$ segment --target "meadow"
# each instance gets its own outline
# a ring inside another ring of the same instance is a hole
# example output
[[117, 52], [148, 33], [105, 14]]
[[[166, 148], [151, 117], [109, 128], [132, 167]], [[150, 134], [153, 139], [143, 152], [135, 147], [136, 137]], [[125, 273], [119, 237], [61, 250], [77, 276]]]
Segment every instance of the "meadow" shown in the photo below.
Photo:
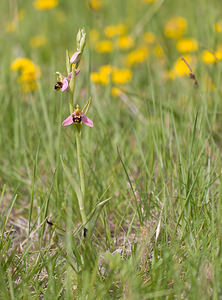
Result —
[[4, 0], [0, 2], [1, 29], [0, 40], [0, 96], [1, 102], [0, 129], [0, 299], [125, 299], [129, 300], [154, 299], [222, 299], [222, 187], [221, 183], [222, 113], [222, 88], [221, 84], [222, 60], [222, 8], [219, 0], [177, 1], [173, 0]]

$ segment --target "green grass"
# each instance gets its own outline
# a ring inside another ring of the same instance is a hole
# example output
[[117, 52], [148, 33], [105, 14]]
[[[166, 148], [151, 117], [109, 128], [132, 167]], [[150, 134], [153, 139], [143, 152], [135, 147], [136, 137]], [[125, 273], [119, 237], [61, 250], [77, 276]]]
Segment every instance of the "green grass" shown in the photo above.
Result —
[[[83, 156], [86, 184], [86, 210], [89, 215], [98, 203], [108, 199], [100, 213], [94, 233], [90, 238], [83, 239], [81, 223], [76, 192], [72, 185], [72, 177], [79, 183], [75, 138], [72, 127], [62, 128], [61, 123], [69, 113], [67, 95], [54, 92], [55, 71], [65, 72], [65, 48], [74, 51], [76, 30], [84, 25], [87, 32], [92, 28], [97, 28], [101, 33], [105, 25], [126, 22], [133, 32], [139, 27], [140, 34], [135, 34], [138, 45], [141, 33], [151, 29], [160, 39], [164, 49], [165, 65], [169, 68], [178, 56], [174, 44], [163, 36], [164, 21], [174, 15], [183, 15], [189, 21], [189, 34], [198, 40], [200, 49], [196, 56], [200, 57], [202, 49], [215, 49], [222, 39], [221, 34], [212, 33], [212, 24], [221, 18], [218, 1], [196, 1], [188, 2], [168, 0], [152, 4], [150, 9], [138, 5], [135, 0], [127, 1], [105, 1], [104, 11], [95, 13], [88, 10], [84, 1], [60, 1], [60, 6], [51, 11], [36, 12], [30, 1], [14, 1], [0, 3], [2, 23], [12, 20], [17, 9], [25, 9], [25, 15], [15, 32], [8, 33], [3, 30], [0, 39], [0, 92], [1, 105], [0, 122], [1, 126], [0, 147], [0, 299], [213, 299], [220, 299], [222, 295], [222, 219], [221, 150], [222, 142], [221, 127], [222, 115], [221, 62], [207, 66], [198, 57], [195, 72], [200, 86], [196, 89], [189, 77], [168, 81], [163, 79], [163, 66], [157, 58], [148, 60], [133, 70], [133, 81], [126, 86], [127, 103], [110, 95], [111, 86], [96, 86], [89, 78], [88, 70], [98, 70], [99, 66], [108, 63], [122, 68], [122, 55], [116, 51], [109, 55], [97, 54], [91, 47], [86, 47], [77, 84], [76, 98], [82, 107], [91, 94], [92, 102], [88, 115], [94, 122], [94, 128], [83, 128], [82, 136]], [[15, 75], [10, 69], [10, 65], [17, 56], [29, 57], [41, 67], [40, 89], [32, 94], [22, 94]], [[48, 37], [48, 43], [45, 47], [32, 49], [29, 44], [29, 38], [42, 32]], [[210, 77], [216, 88], [212, 91], [206, 88], [206, 76]], [[62, 23], [58, 18], [58, 12], [66, 17]], [[46, 218], [55, 225], [46, 224]]]

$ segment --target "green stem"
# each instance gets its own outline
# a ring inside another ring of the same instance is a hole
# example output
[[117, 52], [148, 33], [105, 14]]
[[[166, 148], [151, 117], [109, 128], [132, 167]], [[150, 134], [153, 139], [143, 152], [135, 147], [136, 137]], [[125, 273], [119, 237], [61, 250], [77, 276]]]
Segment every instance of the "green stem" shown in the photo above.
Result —
[[[85, 184], [83, 167], [82, 160], [81, 144], [80, 133], [80, 128], [75, 125], [76, 140], [77, 152], [78, 162], [80, 178], [80, 185], [82, 196], [83, 197], [78, 197], [78, 200], [80, 212], [83, 224], [84, 223], [85, 224], [87, 220], [84, 206], [85, 188]], [[70, 95], [69, 104], [70, 114], [74, 113], [73, 112], [74, 107], [74, 103], [75, 81], [75, 74], [73, 69], [73, 76], [70, 83]]]
[[70, 97], [69, 102], [70, 114], [74, 113], [73, 112], [74, 106], [74, 98], [75, 94], [74, 96], [75, 92], [74, 94], [75, 90], [75, 71], [73, 70], [74, 73], [72, 74], [74, 74], [72, 78], [71, 77], [70, 88]]
[[81, 143], [79, 127], [75, 129], [76, 133], [76, 137], [77, 153], [79, 170], [80, 178], [80, 185], [82, 194], [82, 198], [77, 200], [79, 201], [79, 206], [82, 219], [83, 223], [86, 223], [86, 217], [84, 205], [85, 191], [85, 183], [83, 167], [82, 160]]

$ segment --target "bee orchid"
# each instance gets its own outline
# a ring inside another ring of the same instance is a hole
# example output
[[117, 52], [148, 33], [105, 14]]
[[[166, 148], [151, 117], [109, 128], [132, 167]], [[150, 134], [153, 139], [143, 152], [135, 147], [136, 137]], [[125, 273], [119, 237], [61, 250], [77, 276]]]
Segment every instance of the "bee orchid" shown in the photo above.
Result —
[[90, 127], [93, 127], [93, 122], [85, 115], [83, 113], [77, 104], [76, 108], [70, 116], [63, 121], [62, 126], [67, 126], [73, 124], [73, 123], [76, 124], [84, 123], [86, 125]]
[[[57, 90], [57, 91], [61, 89], [62, 93], [63, 92], [68, 90], [69, 82], [72, 77], [72, 72], [69, 73], [67, 77], [62, 76], [59, 72], [57, 72], [58, 78], [58, 80], [55, 85], [55, 90]], [[75, 69], [75, 75], [78, 75], [80, 71], [79, 69]]]

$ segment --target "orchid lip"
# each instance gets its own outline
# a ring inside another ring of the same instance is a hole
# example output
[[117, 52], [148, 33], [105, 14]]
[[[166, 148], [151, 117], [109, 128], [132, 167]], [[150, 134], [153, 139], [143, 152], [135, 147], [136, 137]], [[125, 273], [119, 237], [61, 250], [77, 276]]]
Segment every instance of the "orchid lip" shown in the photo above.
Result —
[[63, 85], [61, 91], [63, 92], [67, 90], [68, 88], [68, 82], [67, 78], [64, 78], [62, 83]]

